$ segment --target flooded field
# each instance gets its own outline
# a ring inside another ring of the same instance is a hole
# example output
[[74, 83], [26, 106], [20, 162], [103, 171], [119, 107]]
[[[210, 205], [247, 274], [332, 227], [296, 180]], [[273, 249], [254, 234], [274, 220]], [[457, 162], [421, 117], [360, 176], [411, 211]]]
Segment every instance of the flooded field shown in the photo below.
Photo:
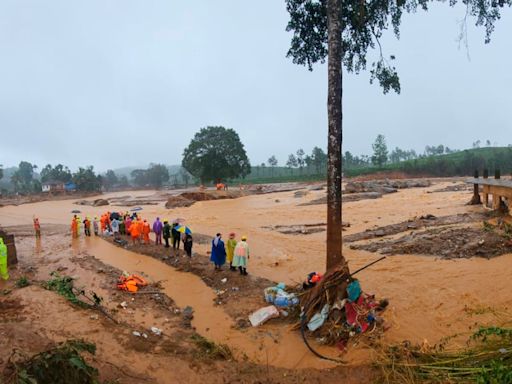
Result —
[[[91, 258], [117, 270], [142, 273], [154, 282], [161, 282], [162, 293], [174, 301], [176, 308], [194, 307], [193, 327], [201, 336], [229, 346], [238, 360], [273, 369], [303, 370], [309, 374], [317, 369], [332, 370], [335, 364], [316, 359], [302, 343], [299, 332], [292, 330], [288, 324], [271, 322], [258, 329], [238, 329], [222, 305], [214, 305], [216, 294], [199, 276], [176, 269], [154, 258], [117, 247], [99, 238], [81, 238], [72, 241], [69, 228], [73, 210], [81, 210], [80, 216], [100, 216], [104, 211], [130, 210], [134, 205], [94, 207], [74, 204], [75, 200], [62, 200], [0, 207], [0, 225], [14, 229], [30, 226], [34, 215], [40, 218], [43, 236], [39, 243], [30, 235], [17, 236], [20, 265], [13, 275], [20, 276], [27, 267], [35, 268], [34, 279], [46, 279], [49, 272], [60, 267], [110, 298], [109, 307], [114, 308], [120, 300], [97, 267], [87, 269], [82, 265]], [[390, 327], [379, 340], [386, 345], [406, 341], [435, 345], [445, 338], [456, 335], [450, 342], [453, 347], [461, 346], [476, 326], [503, 322], [511, 313], [512, 299], [508, 285], [512, 268], [512, 252], [488, 259], [479, 257], [448, 259], [442, 255], [394, 254], [358, 275], [364, 291], [389, 299], [390, 305], [383, 315]], [[116, 205], [125, 200], [116, 198], [129, 196], [140, 204], [142, 217], [151, 222], [157, 217], [164, 219], [184, 218], [195, 233], [213, 236], [219, 231], [225, 235], [233, 231], [239, 237], [246, 235], [251, 248], [248, 279], [260, 277], [290, 285], [299, 284], [310, 271], [324, 271], [325, 255], [325, 220], [326, 208], [324, 204], [306, 204], [325, 197], [325, 191], [298, 187], [302, 192], [292, 191], [245, 196], [240, 198], [197, 202], [189, 207], [165, 209], [165, 199], [150, 191], [122, 192], [101, 195], [101, 199], [114, 199]], [[467, 214], [468, 220], [452, 224], [438, 224], [436, 228], [480, 228], [483, 222], [475, 218], [485, 210], [480, 206], [467, 206], [471, 193], [465, 190], [438, 192], [455, 184], [450, 180], [437, 180], [429, 187], [403, 189], [377, 198], [365, 199], [344, 204], [343, 221], [348, 223], [343, 236], [354, 235], [431, 215], [439, 218]], [[112, 325], [98, 327], [98, 322], [88, 318], [82, 319], [76, 310], [71, 310], [72, 323], [50, 314], [27, 323], [40, 330], [50, 340], [60, 339], [76, 334], [96, 340], [101, 351], [111, 347], [121, 354], [114, 330], [107, 331]], [[379, 244], [381, 240], [393, 240], [401, 236], [422, 233], [425, 229], [412, 224], [402, 232], [344, 244], [343, 251], [352, 271], [378, 258], [380, 253], [355, 248], [351, 245]], [[30, 319], [39, 310], [43, 313], [54, 304], [64, 311], [65, 304], [58, 300], [54, 303], [49, 292], [31, 287], [12, 293], [26, 310], [20, 316]], [[130, 361], [122, 363], [136, 373], [150, 376], [157, 382], [168, 382], [165, 375], [168, 355], [160, 354], [149, 363], [143, 360], [148, 356], [130, 351]], [[132, 324], [156, 325], [171, 335], [178, 327], [170, 314], [158, 313], [151, 309], [143, 311], [135, 306], [129, 318]], [[342, 356], [352, 366], [367, 365], [374, 357], [371, 347], [360, 345], [352, 348]], [[208, 258], [209, 244], [195, 244], [193, 261]], [[187, 362], [182, 369], [201, 381], [209, 370], [195, 371]], [[330, 355], [340, 354], [335, 348], [322, 347]], [[245, 303], [242, 297], [237, 305], [254, 307], [254, 302]], [[124, 331], [123, 341], [130, 339], [130, 332]], [[293, 228], [291, 232], [283, 233], [282, 228]], [[10, 342], [16, 344], [14, 335]]]

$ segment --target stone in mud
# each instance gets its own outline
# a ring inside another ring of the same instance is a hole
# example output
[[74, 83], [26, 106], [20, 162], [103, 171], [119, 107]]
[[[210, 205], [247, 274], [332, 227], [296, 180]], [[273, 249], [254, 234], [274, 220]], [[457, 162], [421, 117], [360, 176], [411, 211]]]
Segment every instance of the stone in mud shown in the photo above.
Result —
[[109, 201], [105, 199], [97, 199], [96, 201], [95, 199], [92, 205], [96, 207], [99, 206], [104, 206], [109, 205]]

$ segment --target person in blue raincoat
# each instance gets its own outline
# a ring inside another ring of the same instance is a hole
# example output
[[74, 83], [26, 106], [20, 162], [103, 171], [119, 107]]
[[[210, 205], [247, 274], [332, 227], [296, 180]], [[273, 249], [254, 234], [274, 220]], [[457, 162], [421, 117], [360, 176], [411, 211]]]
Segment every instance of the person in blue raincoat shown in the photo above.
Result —
[[219, 232], [216, 236], [212, 241], [212, 247], [210, 259], [215, 265], [215, 270], [220, 270], [222, 266], [226, 260], [226, 252], [224, 243], [221, 238], [222, 236]]
[[9, 278], [8, 270], [7, 265], [7, 248], [4, 242], [3, 238], [0, 237], [0, 278], [4, 280], [8, 280]]

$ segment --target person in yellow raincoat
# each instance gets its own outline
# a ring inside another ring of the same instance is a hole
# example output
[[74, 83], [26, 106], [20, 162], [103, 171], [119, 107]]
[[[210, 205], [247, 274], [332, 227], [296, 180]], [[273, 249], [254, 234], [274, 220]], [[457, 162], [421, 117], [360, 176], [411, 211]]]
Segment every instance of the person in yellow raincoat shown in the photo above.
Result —
[[237, 244], [237, 240], [235, 238], [235, 234], [236, 233], [232, 232], [229, 234], [229, 238], [226, 243], [226, 256], [227, 262], [229, 262], [231, 272], [232, 271], [236, 271], [236, 269], [232, 264], [234, 255], [234, 251]]
[[7, 265], [7, 248], [4, 242], [3, 238], [0, 237], [0, 278], [4, 280], [8, 280], [9, 278], [8, 270]]

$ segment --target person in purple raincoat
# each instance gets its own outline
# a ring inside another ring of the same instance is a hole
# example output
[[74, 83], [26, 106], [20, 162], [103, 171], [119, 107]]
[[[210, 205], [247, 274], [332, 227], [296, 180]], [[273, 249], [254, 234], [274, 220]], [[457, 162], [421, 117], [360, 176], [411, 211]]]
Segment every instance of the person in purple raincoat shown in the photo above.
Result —
[[162, 235], [163, 225], [161, 221], [160, 222], [159, 217], [157, 217], [155, 222], [153, 224], [153, 231], [155, 234], [156, 238], [155, 242], [158, 246], [159, 243], [161, 246], [162, 242]]

